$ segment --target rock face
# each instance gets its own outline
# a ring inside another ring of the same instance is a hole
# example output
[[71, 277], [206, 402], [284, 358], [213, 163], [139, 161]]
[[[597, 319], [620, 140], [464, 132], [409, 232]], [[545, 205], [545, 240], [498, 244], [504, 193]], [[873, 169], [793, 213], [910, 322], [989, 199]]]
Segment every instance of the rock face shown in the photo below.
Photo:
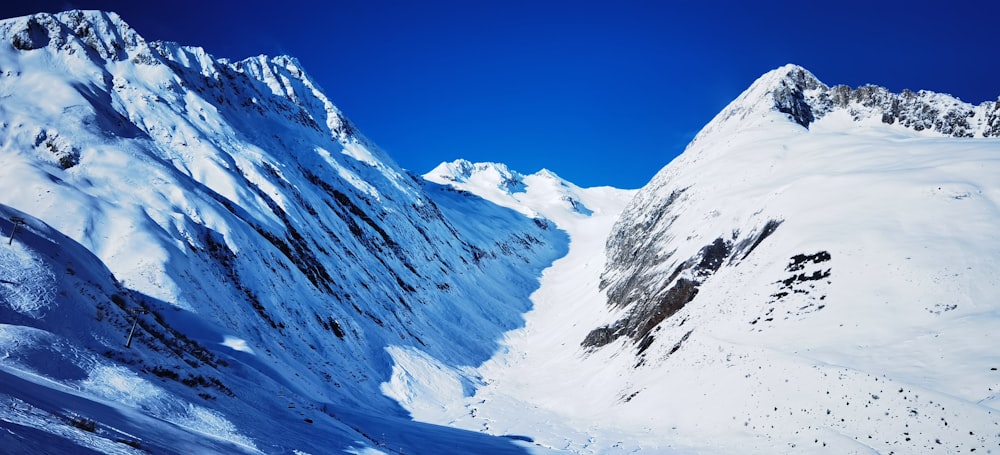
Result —
[[[647, 235], [651, 229], [647, 229], [645, 234], [627, 233], [625, 229], [634, 230], [636, 226], [627, 227], [621, 222], [608, 242], [608, 265], [600, 286], [607, 291], [609, 306], [628, 309], [627, 315], [612, 325], [594, 329], [581, 343], [584, 348], [596, 349], [608, 344], [623, 336], [630, 338], [637, 346], [637, 353], [640, 357], [654, 341], [653, 331], [662, 322], [677, 313], [697, 297], [699, 286], [724, 265], [733, 266], [746, 259], [760, 243], [775, 231], [781, 224], [781, 220], [770, 220], [759, 230], [742, 237], [736, 229], [729, 238], [719, 237], [703, 247], [693, 256], [683, 261], [671, 261], [672, 254], [655, 254], [664, 238]], [[670, 214], [670, 204], [680, 195], [674, 191], [655, 212]], [[664, 263], [670, 263], [673, 269], [665, 279], [658, 270]], [[653, 228], [655, 222], [639, 224]]]
[[845, 110], [856, 120], [875, 118], [886, 124], [897, 124], [916, 131], [927, 130], [954, 137], [995, 137], [1000, 135], [1000, 102], [985, 102], [977, 106], [965, 103], [951, 96], [925, 91], [914, 92], [907, 90], [897, 94], [875, 85], [867, 85], [853, 89], [845, 85], [827, 86], [806, 70], [800, 67], [789, 66], [775, 71], [783, 75], [771, 89], [775, 109], [788, 115], [794, 122], [808, 128], [810, 124], [830, 113], [839, 110]]

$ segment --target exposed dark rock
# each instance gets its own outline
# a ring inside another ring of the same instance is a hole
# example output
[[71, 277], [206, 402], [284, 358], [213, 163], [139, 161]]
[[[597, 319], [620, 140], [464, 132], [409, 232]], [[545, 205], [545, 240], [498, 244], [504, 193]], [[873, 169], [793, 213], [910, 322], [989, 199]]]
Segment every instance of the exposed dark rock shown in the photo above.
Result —
[[[685, 189], [678, 189], [672, 191], [666, 199], [656, 201], [656, 205], [643, 213], [649, 218], [633, 223], [626, 223], [624, 218], [617, 222], [606, 244], [608, 263], [600, 284], [602, 290], [607, 288], [608, 300], [610, 305], [617, 308], [626, 307], [633, 303], [636, 295], [633, 291], [650, 286], [646, 283], [647, 279], [639, 272], [650, 269], [670, 259], [673, 253], [661, 251], [656, 245], [661, 239], [649, 234], [653, 226], [658, 226], [662, 223], [668, 228], [676, 216], [672, 214], [670, 208], [683, 196]], [[624, 272], [622, 278], [613, 278], [610, 274], [614, 271]], [[667, 282], [672, 282], [676, 272]]]
[[587, 335], [581, 344], [585, 347], [591, 347], [595, 348], [604, 346], [611, 343], [621, 336], [621, 327], [623, 324], [624, 320], [621, 320], [616, 323], [614, 327], [608, 326], [601, 327], [593, 330]]
[[[628, 271], [620, 281], [612, 281], [609, 277], [601, 284], [609, 287], [609, 306], [630, 308], [627, 315], [613, 324], [592, 330], [581, 343], [583, 348], [596, 349], [611, 343], [626, 335], [635, 345], [639, 356], [652, 345], [655, 339], [652, 333], [661, 323], [679, 312], [696, 298], [700, 285], [727, 263], [732, 265], [737, 254], [744, 257], [767, 236], [774, 232], [781, 221], [770, 220], [761, 231], [741, 240], [735, 248], [733, 241], [720, 237], [701, 248], [697, 254], [676, 266], [665, 280], [658, 275], [648, 273], [659, 263], [655, 256], [637, 256], [651, 262], [631, 262], [608, 266], [608, 273], [616, 266]], [[614, 250], [621, 247], [632, 248], [634, 244], [649, 247], [650, 235], [630, 240], [620, 237], [609, 242], [609, 256], [622, 258], [620, 250]], [[681, 193], [673, 192], [669, 199], [671, 203]]]
[[695, 273], [701, 276], [706, 276], [712, 274], [720, 268], [724, 260], [729, 256], [732, 249], [732, 242], [725, 241], [723, 238], [717, 238], [713, 243], [702, 248], [699, 254], [702, 259], [695, 268]]
[[1000, 117], [997, 102], [987, 102], [977, 107], [948, 96], [925, 91], [915, 92], [906, 89], [899, 93], [894, 93], [885, 88], [873, 85], [866, 85], [853, 89], [843, 84], [828, 88], [804, 69], [794, 68], [771, 89], [774, 109], [788, 115], [791, 120], [807, 128], [815, 121], [836, 110], [847, 110], [855, 120], [874, 117], [887, 124], [895, 124], [917, 131], [931, 130], [951, 137], [995, 137], [1000, 135]]
[[12, 44], [16, 49], [24, 51], [36, 49], [44, 47], [48, 44], [50, 40], [47, 28], [39, 22], [38, 18], [34, 17], [29, 17], [25, 28], [15, 33], [12, 40]]
[[776, 309], [781, 308], [785, 319], [794, 316], [799, 316], [821, 310], [826, 307], [824, 301], [826, 297], [825, 290], [832, 272], [831, 268], [818, 268], [806, 271], [806, 269], [830, 261], [832, 257], [828, 251], [821, 251], [813, 254], [799, 254], [792, 256], [785, 270], [792, 273], [789, 277], [774, 283], [778, 287], [777, 292], [771, 295], [771, 299], [769, 303], [776, 306], [770, 308], [767, 313], [750, 321], [751, 326], [762, 322], [774, 321]]
[[672, 354], [676, 352], [680, 349], [682, 345], [690, 336], [693, 332], [693, 330], [690, 330], [684, 334], [681, 338], [681, 339], [677, 341], [668, 354]]
[[775, 88], [772, 93], [776, 110], [789, 115], [791, 119], [802, 126], [807, 127], [815, 120], [812, 107], [807, 100], [804, 91], [820, 88], [823, 84], [803, 69], [799, 68], [789, 72], [785, 79], [781, 81], [780, 86]]
[[755, 249], [780, 226], [783, 220], [769, 220], [758, 234], [749, 236], [745, 239], [737, 244], [734, 249], [734, 253], [730, 262], [731, 263], [737, 259], [744, 260]]
[[804, 269], [807, 263], [817, 264], [828, 261], [831, 259], [830, 253], [826, 251], [821, 251], [811, 255], [799, 254], [792, 257], [790, 263], [785, 269], [790, 272], [796, 272]]

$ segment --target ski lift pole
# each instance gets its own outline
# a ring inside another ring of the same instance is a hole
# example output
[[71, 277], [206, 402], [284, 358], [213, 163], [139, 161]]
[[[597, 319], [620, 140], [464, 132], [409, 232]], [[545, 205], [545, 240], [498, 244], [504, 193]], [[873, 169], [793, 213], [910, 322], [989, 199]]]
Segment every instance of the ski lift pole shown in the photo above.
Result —
[[125, 347], [126, 348], [130, 348], [134, 333], [136, 328], [140, 313], [145, 313], [145, 311], [137, 311], [133, 313], [134, 319], [133, 324], [130, 330]]
[[12, 228], [7, 245], [11, 245], [18, 227], [20, 225], [24, 224], [24, 220], [19, 217], [13, 217], [9, 220], [12, 224]]

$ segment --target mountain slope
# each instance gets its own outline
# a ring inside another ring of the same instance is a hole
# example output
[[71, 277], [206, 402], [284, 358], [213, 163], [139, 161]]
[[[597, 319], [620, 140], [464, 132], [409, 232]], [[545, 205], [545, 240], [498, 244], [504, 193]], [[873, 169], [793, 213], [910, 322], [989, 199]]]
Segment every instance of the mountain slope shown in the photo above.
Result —
[[[547, 223], [413, 177], [361, 136], [292, 58], [260, 56], [236, 62], [214, 58], [198, 48], [146, 41], [113, 13], [74, 11], [54, 15], [40, 14], [0, 22], [0, 205], [5, 235], [19, 219], [25, 222], [0, 257], [0, 324], [3, 334], [1, 370], [24, 381], [4, 382], [0, 394], [13, 405], [0, 413], [4, 442], [22, 444], [43, 434], [102, 452], [140, 449], [185, 452], [185, 447], [169, 445], [179, 431], [196, 446], [218, 451], [309, 452], [384, 450], [426, 453], [442, 448], [485, 447], [503, 454], [521, 452], [511, 441], [414, 423], [380, 387], [391, 376], [393, 349], [419, 352], [453, 368], [477, 365], [493, 354], [502, 333], [520, 325], [541, 269], [565, 252], [567, 237]], [[81, 404], [63, 409], [44, 400], [39, 388], [55, 390]], [[143, 424], [129, 425], [120, 415], [143, 414]], [[123, 345], [134, 325], [131, 346]]]
[[[916, 110], [890, 115], [893, 103], [873, 105], [852, 95], [844, 105], [823, 101], [833, 92], [802, 68], [789, 65], [764, 75], [706, 126], [685, 151], [634, 196], [608, 231], [605, 261], [595, 254], [570, 254], [547, 271], [525, 327], [506, 336], [505, 349], [478, 370], [486, 385], [430, 418], [436, 422], [498, 434], [530, 434], [538, 444], [575, 453], [681, 452], [714, 453], [905, 453], [991, 451], [1000, 450], [1000, 357], [995, 352], [1000, 245], [993, 231], [1000, 220], [1000, 141], [987, 137], [996, 103], [969, 106], [944, 95], [921, 92]], [[927, 112], [930, 126], [954, 112], [976, 113], [937, 127], [921, 127], [913, 112]], [[850, 93], [886, 93], [883, 89], [865, 88]]]
[[763, 76], [701, 131], [685, 152], [638, 192], [573, 186], [547, 170], [528, 176], [494, 163], [446, 162], [420, 179], [401, 169], [358, 132], [292, 58], [260, 56], [236, 62], [214, 58], [198, 48], [146, 41], [112, 13], [74, 11], [0, 21], [0, 231], [11, 238], [0, 250], [0, 446], [19, 453], [45, 446], [54, 453], [230, 452], [327, 453], [592, 453], [957, 452], [997, 450], [1000, 439], [1000, 355], [995, 353], [1000, 246], [993, 232], [1000, 216], [997, 102], [974, 106], [931, 92], [893, 94], [879, 87], [828, 87], [802, 68], [787, 65]]

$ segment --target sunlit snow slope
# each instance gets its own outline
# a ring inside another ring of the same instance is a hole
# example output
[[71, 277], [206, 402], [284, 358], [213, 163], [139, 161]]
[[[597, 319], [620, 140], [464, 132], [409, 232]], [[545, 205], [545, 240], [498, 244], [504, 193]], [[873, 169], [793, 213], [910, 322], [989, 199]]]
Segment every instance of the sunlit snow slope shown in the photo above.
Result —
[[494, 354], [504, 332], [521, 326], [542, 269], [566, 252], [567, 236], [550, 221], [531, 217], [407, 173], [358, 133], [292, 58], [259, 56], [236, 62], [213, 58], [200, 48], [146, 41], [113, 13], [72, 11], [55, 15], [41, 14], [0, 22], [0, 232], [0, 417], [0, 452], [29, 453], [42, 446], [53, 452], [152, 453], [256, 452], [523, 453], [523, 442], [415, 422], [382, 388], [392, 378], [394, 353], [405, 352], [457, 370], [475, 367]]
[[401, 168], [357, 131], [291, 57], [260, 57], [238, 61], [218, 60], [198, 48], [145, 40], [113, 13], [75, 11], [0, 21], [0, 442], [4, 453], [549, 453], [943, 453], [1000, 451], [1000, 357], [995, 348], [1000, 326], [1000, 183], [1000, 102], [972, 106], [944, 94], [826, 86], [802, 68], [787, 66], [766, 74], [707, 125], [679, 157], [639, 191], [577, 187], [546, 170], [527, 176], [495, 163], [446, 162], [420, 179]]
[[877, 87], [827, 87], [802, 68], [787, 66], [766, 74], [707, 125], [683, 153], [635, 195], [613, 227], [592, 227], [609, 231], [603, 256], [597, 245], [580, 246], [572, 225], [570, 253], [546, 271], [525, 327], [506, 335], [506, 349], [478, 370], [485, 385], [472, 397], [457, 397], [441, 410], [420, 414], [428, 420], [495, 434], [529, 435], [538, 445], [573, 453], [959, 453], [1000, 451], [1000, 244], [1000, 142], [996, 137], [997, 102], [971, 106], [948, 96], [928, 92], [893, 94]]

